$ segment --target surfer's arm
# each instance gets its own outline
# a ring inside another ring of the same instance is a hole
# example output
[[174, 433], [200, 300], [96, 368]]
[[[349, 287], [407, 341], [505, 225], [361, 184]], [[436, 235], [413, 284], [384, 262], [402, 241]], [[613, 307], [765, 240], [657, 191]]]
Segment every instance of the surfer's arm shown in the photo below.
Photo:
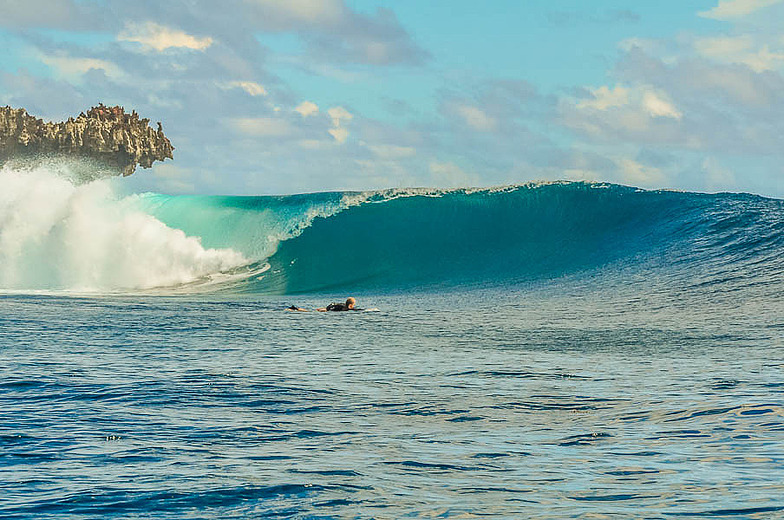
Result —
[[325, 308], [317, 308], [316, 310], [319, 312], [325, 312], [328, 310]]

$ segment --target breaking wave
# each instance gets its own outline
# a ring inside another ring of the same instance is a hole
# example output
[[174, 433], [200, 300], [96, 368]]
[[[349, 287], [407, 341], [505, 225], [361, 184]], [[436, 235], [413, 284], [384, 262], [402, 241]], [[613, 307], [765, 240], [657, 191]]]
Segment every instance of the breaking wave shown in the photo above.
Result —
[[142, 289], [210, 281], [215, 275], [229, 273], [250, 263], [242, 254], [229, 248], [205, 248], [198, 237], [188, 236], [182, 231], [168, 226], [153, 216], [138, 209], [136, 197], [117, 197], [109, 179], [100, 179], [82, 183], [74, 179], [72, 170], [59, 171], [43, 164], [28, 169], [5, 166], [0, 172], [0, 288], [7, 290], [67, 290], [85, 292]]
[[783, 272], [778, 259], [784, 251], [784, 201], [743, 194], [703, 194], [667, 191], [647, 191], [612, 184], [555, 182], [483, 189], [419, 189], [250, 197], [140, 195], [118, 196], [112, 179], [77, 180], [47, 165], [26, 169], [3, 167], [0, 179], [0, 290], [126, 291], [155, 289], [169, 291], [217, 290], [279, 294], [343, 291], [398, 291], [512, 285], [544, 281], [606, 277], [627, 282], [665, 276], [685, 288], [780, 286]]

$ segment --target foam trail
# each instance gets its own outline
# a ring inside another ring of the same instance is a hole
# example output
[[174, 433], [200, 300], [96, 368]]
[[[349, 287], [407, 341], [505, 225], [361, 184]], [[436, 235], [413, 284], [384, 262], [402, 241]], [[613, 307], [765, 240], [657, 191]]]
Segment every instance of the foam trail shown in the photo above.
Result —
[[98, 179], [80, 183], [73, 180], [73, 176], [50, 165], [41, 165], [24, 168], [5, 165], [0, 172], [0, 290], [49, 290], [104, 291], [167, 287], [190, 283], [246, 265], [250, 262], [240, 253], [228, 248], [216, 249], [205, 248], [198, 237], [187, 236], [183, 231], [169, 227], [159, 220], [137, 208], [132, 197], [123, 198], [116, 196], [108, 179]]

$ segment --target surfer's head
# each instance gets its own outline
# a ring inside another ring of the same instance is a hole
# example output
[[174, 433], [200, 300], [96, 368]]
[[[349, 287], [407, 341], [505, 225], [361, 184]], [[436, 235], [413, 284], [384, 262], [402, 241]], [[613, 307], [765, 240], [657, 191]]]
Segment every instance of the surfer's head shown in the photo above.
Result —
[[346, 301], [346, 307], [349, 309], [353, 309], [355, 305], [356, 301], [355, 298], [351, 297], [349, 297]]

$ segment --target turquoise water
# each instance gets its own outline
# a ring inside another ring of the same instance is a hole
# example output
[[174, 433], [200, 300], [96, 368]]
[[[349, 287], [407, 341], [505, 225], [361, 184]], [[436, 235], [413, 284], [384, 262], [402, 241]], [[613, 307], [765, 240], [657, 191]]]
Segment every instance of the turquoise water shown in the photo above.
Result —
[[[509, 187], [492, 190], [430, 190], [235, 198], [219, 197], [119, 196], [109, 182], [61, 183], [46, 172], [1, 172], [0, 217], [0, 518], [695, 518], [784, 518], [784, 306], [781, 302], [784, 202], [749, 195], [648, 192], [619, 186], [575, 183]], [[282, 310], [292, 304], [313, 308], [350, 295], [380, 312], [294, 313]]]

